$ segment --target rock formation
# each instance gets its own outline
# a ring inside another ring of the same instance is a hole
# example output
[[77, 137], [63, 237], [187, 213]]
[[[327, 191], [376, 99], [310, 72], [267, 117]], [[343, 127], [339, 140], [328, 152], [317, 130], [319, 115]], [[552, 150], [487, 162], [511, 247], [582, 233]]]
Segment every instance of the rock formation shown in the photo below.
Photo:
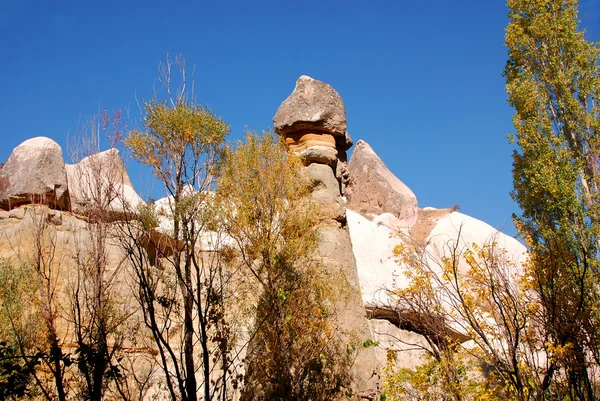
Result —
[[[365, 310], [361, 299], [356, 265], [346, 219], [345, 201], [343, 197], [348, 178], [346, 162], [346, 150], [353, 144], [346, 130], [346, 118], [344, 104], [339, 94], [329, 85], [306, 76], [300, 76], [292, 94], [281, 104], [274, 118], [274, 127], [276, 132], [284, 137], [291, 150], [299, 155], [306, 166], [304, 172], [312, 183], [312, 196], [324, 205], [326, 215], [318, 228], [320, 235], [318, 254], [327, 269], [334, 273], [343, 273], [352, 289], [352, 294], [339, 305], [340, 312], [337, 322], [342, 332], [357, 334], [361, 344], [372, 337], [365, 316]], [[365, 399], [376, 399], [378, 392], [378, 375], [380, 367], [377, 362], [373, 348], [359, 349], [353, 368], [353, 391], [356, 396]]]
[[369, 145], [361, 139], [356, 145], [351, 158], [349, 166], [350, 181], [347, 192], [348, 202], [348, 208], [360, 213], [367, 217], [373, 217], [387, 213], [391, 214], [396, 220], [396, 226], [410, 227], [416, 223], [418, 211], [417, 198], [411, 190], [391, 172]]
[[84, 214], [94, 207], [101, 207], [110, 212], [119, 213], [136, 210], [137, 206], [144, 203], [133, 187], [122, 160], [117, 149], [110, 149], [84, 158], [76, 164], [65, 166], [73, 210]]
[[[390, 288], [394, 281], [399, 288], [405, 286], [405, 277], [401, 274], [396, 274], [403, 269], [394, 260], [393, 249], [396, 244], [404, 242], [414, 243], [414, 233], [418, 232], [424, 238], [416, 244], [438, 261], [449, 251], [447, 243], [458, 239], [460, 230], [460, 239], [465, 245], [474, 243], [482, 245], [493, 240], [500, 248], [505, 249], [510, 257], [518, 264], [524, 261], [526, 256], [526, 248], [517, 240], [497, 230], [484, 222], [459, 212], [454, 209], [416, 208], [416, 198], [411, 190], [402, 183], [385, 165], [369, 145], [363, 141], [358, 141], [350, 162], [351, 179], [348, 191], [352, 191], [348, 205], [347, 216], [363, 297], [365, 304], [383, 303], [387, 301], [382, 288]], [[390, 227], [388, 218], [392, 210], [401, 210], [408, 207], [415, 217], [410, 232], [400, 232], [397, 227]], [[381, 198], [381, 208], [369, 207], [370, 212], [365, 212], [365, 204], [356, 199], [378, 199], [377, 193]], [[392, 191], [393, 188], [404, 188], [402, 192]], [[408, 206], [402, 202], [409, 198]], [[376, 175], [378, 179], [368, 179]], [[374, 170], [384, 173], [378, 175]]]
[[91, 155], [74, 164], [65, 164], [60, 146], [51, 139], [44, 137], [37, 137], [25, 141], [15, 148], [7, 161], [0, 169], [0, 209], [9, 210], [27, 204], [35, 203], [48, 205], [52, 209], [58, 209], [87, 215], [92, 207], [100, 207], [112, 213], [119, 213], [135, 210], [143, 201], [134, 189], [117, 148]]
[[[417, 245], [431, 260], [430, 267], [440, 266], [443, 257], [448, 257], [451, 249], [448, 245], [459, 240], [463, 246], [475, 243], [481, 245], [493, 242], [500, 248], [506, 250], [506, 254], [518, 267], [526, 259], [526, 248], [515, 239], [500, 232], [484, 222], [458, 212], [454, 209], [417, 208], [416, 198], [410, 189], [391, 173], [367, 143], [359, 141], [351, 159], [347, 217], [364, 303], [367, 307], [374, 338], [384, 347], [398, 351], [398, 367], [413, 368], [425, 353], [412, 350], [401, 342], [414, 344], [425, 341], [423, 337], [393, 325], [398, 314], [396, 310], [391, 316], [389, 306], [395, 304], [385, 289], [406, 287], [408, 283], [403, 271], [409, 267], [397, 263], [393, 248], [399, 244]], [[448, 327], [448, 334], [462, 342], [470, 338], [457, 327]], [[403, 226], [398, 224], [400, 216], [410, 216], [410, 230], [402, 230]], [[385, 353], [380, 347], [377, 351], [377, 357], [384, 363]], [[466, 271], [467, 267], [461, 262], [459, 268]]]
[[335, 175], [341, 187], [339, 193], [343, 194], [348, 181], [347, 157], [346, 152], [353, 144], [352, 140], [346, 129], [346, 116], [344, 104], [339, 94], [329, 85], [306, 76], [302, 76], [297, 80], [295, 90], [279, 107], [274, 118], [274, 128], [277, 133], [284, 137], [289, 148], [301, 157], [306, 165], [313, 163], [330, 165], [334, 170]]
[[69, 195], [67, 187], [67, 177], [61, 147], [51, 139], [43, 137], [37, 137], [25, 141], [14, 149], [8, 160], [0, 169], [0, 208], [8, 210], [24, 204], [29, 204], [33, 202], [47, 204], [54, 208], [69, 210], [70, 206]]
[[[526, 259], [526, 249], [522, 244], [480, 221], [451, 209], [418, 208], [415, 194], [394, 175], [366, 142], [358, 141], [348, 167], [346, 153], [352, 144], [347, 128], [344, 104], [340, 96], [331, 86], [303, 75], [298, 80], [292, 94], [281, 104], [274, 118], [274, 129], [284, 138], [290, 149], [301, 157], [305, 166], [303, 172], [310, 180], [312, 197], [323, 205], [324, 213], [318, 228], [320, 235], [318, 254], [325, 268], [334, 274], [343, 274], [351, 288], [350, 295], [337, 305], [339, 312], [337, 320], [341, 335], [355, 335], [361, 345], [367, 340], [379, 341], [380, 347], [359, 348], [353, 368], [352, 392], [356, 399], [378, 400], [380, 370], [386, 360], [386, 349], [400, 350], [399, 367], [413, 368], [421, 362], [425, 352], [403, 349], [402, 342], [427, 345], [423, 336], [399, 328], [390, 315], [372, 313], [373, 309], [389, 305], [389, 296], [381, 289], [407, 286], [406, 278], [401, 272], [408, 267], [396, 264], [393, 250], [400, 242], [416, 244], [436, 262], [447, 256], [449, 242], [460, 239], [466, 244], [476, 243], [481, 245], [492, 240], [519, 266]], [[111, 150], [90, 156], [73, 165], [64, 165], [61, 147], [49, 138], [39, 137], [25, 141], [15, 149], [0, 170], [0, 232], [4, 235], [0, 245], [0, 257], [29, 252], [31, 234], [40, 221], [48, 223], [48, 230], [55, 242], [59, 267], [69, 267], [74, 255], [91, 244], [89, 219], [78, 214], [88, 215], [91, 208], [100, 205], [112, 213], [122, 213], [134, 209], [143, 202], [134, 189], [117, 150]], [[167, 221], [172, 205], [170, 197], [155, 202], [160, 214], [158, 229], [149, 233], [146, 249], [153, 266], [159, 256], [168, 257], [179, 244], [171, 238], [172, 228]], [[204, 251], [219, 251], [209, 231], [200, 236], [198, 246]], [[118, 290], [124, 304], [134, 303], [133, 296], [126, 284], [125, 271]], [[109, 248], [111, 266], [118, 266], [124, 258], [123, 251], [112, 243]], [[73, 270], [65, 268], [60, 271], [67, 283]], [[371, 320], [367, 320], [366, 304], [369, 310]], [[42, 205], [21, 206], [33, 203]]]

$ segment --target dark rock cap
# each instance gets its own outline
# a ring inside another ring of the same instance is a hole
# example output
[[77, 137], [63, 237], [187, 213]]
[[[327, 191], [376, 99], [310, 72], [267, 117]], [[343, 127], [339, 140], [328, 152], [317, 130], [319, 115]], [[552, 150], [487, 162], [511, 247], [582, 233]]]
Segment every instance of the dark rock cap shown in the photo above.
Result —
[[285, 135], [294, 132], [310, 130], [324, 131], [336, 136], [344, 136], [346, 132], [346, 116], [344, 104], [340, 95], [330, 85], [304, 75], [297, 80], [295, 89], [292, 93], [279, 107], [274, 117], [274, 130], [281, 135]]

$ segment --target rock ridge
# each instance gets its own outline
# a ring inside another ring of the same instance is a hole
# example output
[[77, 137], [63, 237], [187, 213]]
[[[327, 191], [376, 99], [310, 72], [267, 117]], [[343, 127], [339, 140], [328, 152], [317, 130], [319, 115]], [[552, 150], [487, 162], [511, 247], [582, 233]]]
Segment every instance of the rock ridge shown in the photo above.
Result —
[[347, 190], [348, 208], [357, 212], [370, 219], [388, 212], [396, 219], [395, 225], [408, 229], [416, 223], [418, 214], [418, 202], [414, 192], [392, 173], [367, 142], [359, 139], [352, 154], [348, 168], [350, 177]]

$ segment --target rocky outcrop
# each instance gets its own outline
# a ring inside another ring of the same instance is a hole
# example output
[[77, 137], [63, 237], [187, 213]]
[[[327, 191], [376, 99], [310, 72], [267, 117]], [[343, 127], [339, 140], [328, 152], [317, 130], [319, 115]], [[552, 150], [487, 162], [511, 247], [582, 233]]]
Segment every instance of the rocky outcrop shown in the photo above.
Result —
[[66, 170], [73, 211], [86, 214], [96, 207], [114, 213], [121, 213], [135, 210], [143, 201], [134, 189], [123, 162], [117, 149], [110, 149], [84, 158], [76, 164], [65, 166]]
[[0, 169], [0, 208], [8, 210], [24, 204], [37, 203], [43, 203], [58, 209], [69, 209], [70, 205], [65, 167], [61, 147], [51, 139], [44, 137], [37, 137], [25, 141], [14, 149], [8, 160]]
[[344, 194], [348, 179], [347, 156], [346, 152], [353, 144], [352, 140], [346, 129], [346, 116], [344, 104], [340, 96], [330, 85], [307, 76], [302, 76], [297, 80], [295, 90], [279, 107], [274, 118], [274, 130], [283, 137], [290, 150], [300, 156], [305, 165], [316, 163], [329, 165], [333, 170], [340, 187], [340, 194]]
[[409, 228], [416, 223], [418, 212], [418, 205], [417, 198], [411, 190], [391, 172], [379, 157], [366, 142], [359, 140], [353, 152], [349, 166], [350, 181], [347, 189], [348, 207], [368, 218], [372, 218], [387, 212], [397, 219], [396, 224], [402, 228]]
[[[519, 274], [518, 270], [527, 257], [526, 248], [517, 240], [502, 233], [484, 222], [458, 212], [453, 208], [440, 209], [430, 208], [417, 209], [416, 198], [410, 189], [391, 173], [367, 143], [359, 141], [350, 161], [350, 184], [348, 190], [348, 202], [347, 219], [352, 241], [352, 247], [356, 260], [362, 295], [374, 334], [374, 339], [387, 349], [398, 351], [397, 367], [412, 368], [421, 362], [422, 353], [415, 353], [402, 348], [402, 340], [414, 344], [425, 342], [417, 327], [411, 327], [412, 333], [406, 332], [407, 322], [398, 320], [402, 313], [388, 289], [407, 288], [409, 283], [405, 273], [410, 267], [398, 262], [393, 249], [398, 245], [416, 246], [425, 256], [433, 272], [441, 276], [443, 272], [441, 268], [443, 258], [452, 256], [453, 245], [458, 243], [460, 250], [474, 243], [480, 245], [494, 243], [515, 269], [515, 274]], [[462, 325], [446, 327], [447, 335], [461, 342], [470, 340]], [[397, 225], [403, 215], [413, 220], [408, 231]], [[463, 273], [470, 269], [465, 261], [461, 260], [458, 267]], [[377, 357], [384, 361], [385, 354], [378, 349]], [[454, 306], [448, 303], [447, 307], [450, 311]]]
[[44, 204], [53, 209], [71, 211], [82, 214], [89, 214], [94, 207], [112, 213], [121, 213], [135, 210], [143, 201], [134, 189], [123, 162], [116, 148], [88, 156], [75, 164], [65, 164], [60, 146], [51, 139], [44, 137], [36, 137], [26, 141], [15, 148], [7, 161], [0, 169], [0, 209], [9, 210], [22, 205], [31, 203]]
[[[339, 312], [337, 322], [341, 333], [357, 335], [361, 344], [372, 337], [366, 318], [365, 309], [360, 296], [360, 288], [356, 265], [347, 224], [345, 202], [343, 197], [348, 178], [348, 171], [346, 163], [346, 150], [353, 144], [346, 130], [346, 118], [344, 105], [339, 94], [329, 85], [306, 76], [298, 78], [294, 91], [280, 106], [274, 118], [275, 131], [284, 137], [290, 149], [301, 157], [305, 165], [304, 171], [311, 184], [313, 198], [324, 206], [325, 214], [318, 228], [320, 236], [318, 254], [324, 265], [331, 273], [344, 275], [351, 289], [348, 296], [338, 305]], [[361, 348], [358, 352], [353, 368], [352, 393], [360, 399], [377, 399], [379, 388], [378, 375], [380, 368], [373, 348]]]
[[341, 97], [330, 85], [304, 75], [297, 80], [293, 93], [281, 104], [274, 117], [274, 130], [287, 138], [289, 134], [296, 134], [305, 131], [322, 131], [328, 138], [332, 136], [344, 136], [346, 132], [346, 118], [345, 107]]
[[[411, 237], [380, 223], [379, 216], [371, 221], [358, 213], [348, 209], [348, 225], [351, 233], [352, 247], [356, 260], [363, 300], [366, 306], [369, 318], [377, 320], [384, 320], [400, 328], [406, 328], [406, 321], [402, 325], [399, 319], [403, 311], [399, 309], [396, 301], [387, 290], [407, 288], [409, 282], [405, 273], [411, 267], [398, 262], [393, 249], [398, 245], [416, 245]], [[427, 208], [428, 213], [439, 212], [439, 218], [432, 220], [433, 227], [427, 235], [424, 244], [421, 248], [432, 271], [441, 277], [443, 275], [442, 264], [443, 258], [452, 256], [453, 244], [458, 243], [461, 250], [474, 243], [480, 246], [493, 243], [505, 252], [504, 258], [514, 264], [515, 272], [518, 276], [521, 264], [525, 262], [527, 255], [526, 248], [515, 239], [502, 233], [484, 222], [461, 213], [447, 209], [437, 209]], [[373, 330], [374, 339], [384, 346], [390, 349], [401, 351], [398, 344], [389, 346], [391, 339], [401, 338], [398, 333], [390, 337], [390, 332]], [[446, 327], [446, 334], [457, 341], [462, 342], [470, 340], [462, 324]], [[397, 367], [414, 368], [413, 354], [402, 352], [398, 354]], [[465, 274], [469, 267], [464, 259], [459, 262], [459, 270]], [[449, 303], [444, 306], [451, 310], [456, 306]], [[420, 332], [418, 327], [413, 327], [412, 331]]]

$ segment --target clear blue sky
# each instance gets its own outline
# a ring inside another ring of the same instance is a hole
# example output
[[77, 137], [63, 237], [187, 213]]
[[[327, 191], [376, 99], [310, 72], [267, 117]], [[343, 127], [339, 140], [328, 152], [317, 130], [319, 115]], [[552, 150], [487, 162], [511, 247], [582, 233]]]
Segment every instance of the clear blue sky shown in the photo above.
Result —
[[[184, 54], [189, 65], [196, 64], [196, 86], [198, 102], [208, 105], [232, 126], [232, 138], [240, 138], [246, 126], [257, 131], [269, 128], [278, 105], [293, 91], [295, 80], [303, 73], [331, 84], [345, 100], [350, 135], [369, 142], [393, 172], [416, 193], [420, 206], [448, 207], [459, 203], [462, 211], [514, 234], [510, 214], [519, 211], [509, 196], [512, 187], [511, 148], [505, 137], [512, 129], [512, 110], [508, 107], [501, 74], [506, 58], [503, 35], [507, 20], [504, 0], [360, 1], [180, 1], [94, 1], [0, 0], [0, 114], [2, 118], [0, 160], [6, 160], [12, 149], [25, 139], [41, 135], [50, 137], [66, 148], [66, 134], [76, 132], [80, 120], [94, 114], [99, 108], [135, 110], [135, 97], [147, 98], [157, 75], [157, 65], [167, 52]], [[600, 1], [585, 0], [581, 6], [581, 22], [593, 40], [600, 36]], [[160, 196], [156, 188], [151, 194], [141, 172], [129, 171], [140, 195]]]

